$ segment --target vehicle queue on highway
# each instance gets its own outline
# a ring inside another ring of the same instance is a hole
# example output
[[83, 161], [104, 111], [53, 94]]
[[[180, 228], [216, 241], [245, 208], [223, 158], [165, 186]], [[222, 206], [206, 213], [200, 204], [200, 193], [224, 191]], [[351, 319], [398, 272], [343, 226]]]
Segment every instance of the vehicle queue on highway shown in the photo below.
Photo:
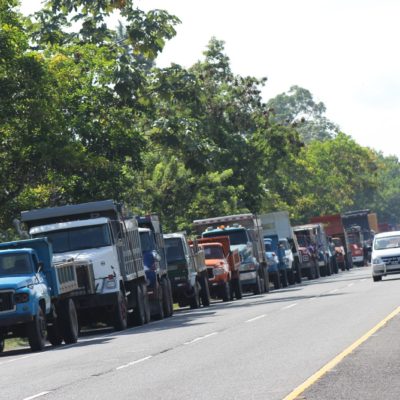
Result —
[[[26, 337], [32, 350], [41, 351], [48, 342], [55, 346], [77, 342], [81, 327], [100, 323], [115, 327], [117, 331], [172, 316], [176, 305], [193, 308], [210, 306], [211, 299], [220, 299], [224, 302], [242, 298], [243, 293], [261, 294], [271, 290], [333, 274], [371, 262], [373, 236], [378, 230], [376, 215], [364, 210], [329, 216], [315, 217], [306, 225], [292, 226], [287, 211], [275, 212], [262, 215], [244, 214], [208, 218], [193, 221], [193, 234], [190, 238], [186, 232], [164, 233], [158, 215], [133, 216], [122, 205], [109, 200], [21, 212], [21, 220], [27, 230], [18, 229], [24, 239], [0, 244], [0, 352], [4, 349], [4, 340], [14, 337]], [[379, 257], [372, 254], [374, 281], [391, 272], [397, 272], [400, 257], [393, 248], [391, 235], [387, 233], [386, 238], [379, 236], [377, 251], [390, 252]]]

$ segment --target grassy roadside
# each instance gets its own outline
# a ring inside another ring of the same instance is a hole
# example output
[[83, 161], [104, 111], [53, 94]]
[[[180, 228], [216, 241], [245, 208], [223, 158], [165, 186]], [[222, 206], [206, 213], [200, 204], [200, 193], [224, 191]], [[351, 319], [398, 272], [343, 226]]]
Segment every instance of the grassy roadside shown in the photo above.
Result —
[[6, 339], [5, 342], [5, 351], [10, 350], [16, 349], [28, 345], [28, 342], [26, 338], [13, 338], [11, 339]]

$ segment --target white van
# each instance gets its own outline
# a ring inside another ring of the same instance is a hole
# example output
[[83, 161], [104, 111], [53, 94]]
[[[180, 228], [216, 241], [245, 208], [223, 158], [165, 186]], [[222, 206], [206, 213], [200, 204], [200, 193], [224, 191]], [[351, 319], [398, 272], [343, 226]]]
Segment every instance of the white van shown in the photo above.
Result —
[[392, 231], [378, 234], [375, 235], [373, 243], [372, 256], [372, 277], [375, 282], [382, 280], [382, 276], [385, 276], [389, 274], [395, 274], [400, 273], [400, 231]]

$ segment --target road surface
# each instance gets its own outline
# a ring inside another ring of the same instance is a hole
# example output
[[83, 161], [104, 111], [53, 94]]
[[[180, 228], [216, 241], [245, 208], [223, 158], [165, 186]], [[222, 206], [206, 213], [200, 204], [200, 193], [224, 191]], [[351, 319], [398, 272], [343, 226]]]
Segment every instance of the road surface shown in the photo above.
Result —
[[[400, 305], [400, 280], [395, 276], [376, 283], [372, 282], [370, 267], [364, 267], [313, 281], [305, 281], [301, 284], [262, 295], [246, 296], [242, 300], [225, 303], [215, 302], [209, 308], [179, 311], [173, 317], [119, 333], [109, 331], [81, 338], [78, 344], [56, 348], [48, 347], [43, 353], [31, 353], [26, 349], [6, 353], [0, 358], [1, 399], [29, 400], [34, 399], [53, 400], [86, 399], [113, 400], [122, 399], [199, 400], [228, 399], [269, 400], [290, 398], [292, 392], [381, 321]], [[324, 392], [332, 392], [332, 387], [323, 379], [335, 377], [335, 372], [359, 353], [358, 348], [297, 398], [326, 399]], [[352, 383], [345, 368], [339, 377], [343, 378], [341, 387]], [[370, 357], [361, 360], [367, 371]], [[328, 397], [352, 399], [346, 391], [347, 397]], [[360, 347], [368, 345], [373, 336]], [[389, 322], [382, 332], [392, 326]]]

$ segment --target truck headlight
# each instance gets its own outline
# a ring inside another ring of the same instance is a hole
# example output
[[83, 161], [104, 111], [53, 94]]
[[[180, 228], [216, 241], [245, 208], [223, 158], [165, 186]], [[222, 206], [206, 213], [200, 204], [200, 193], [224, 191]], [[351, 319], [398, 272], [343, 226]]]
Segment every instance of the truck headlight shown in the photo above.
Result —
[[219, 268], [214, 268], [213, 271], [215, 276], [220, 275], [221, 275], [226, 271], [222, 268], [217, 267]]
[[15, 293], [14, 298], [14, 300], [16, 304], [29, 302], [29, 293]]
[[376, 265], [379, 264], [383, 264], [383, 261], [381, 257], [376, 257], [372, 259], [372, 264]]

